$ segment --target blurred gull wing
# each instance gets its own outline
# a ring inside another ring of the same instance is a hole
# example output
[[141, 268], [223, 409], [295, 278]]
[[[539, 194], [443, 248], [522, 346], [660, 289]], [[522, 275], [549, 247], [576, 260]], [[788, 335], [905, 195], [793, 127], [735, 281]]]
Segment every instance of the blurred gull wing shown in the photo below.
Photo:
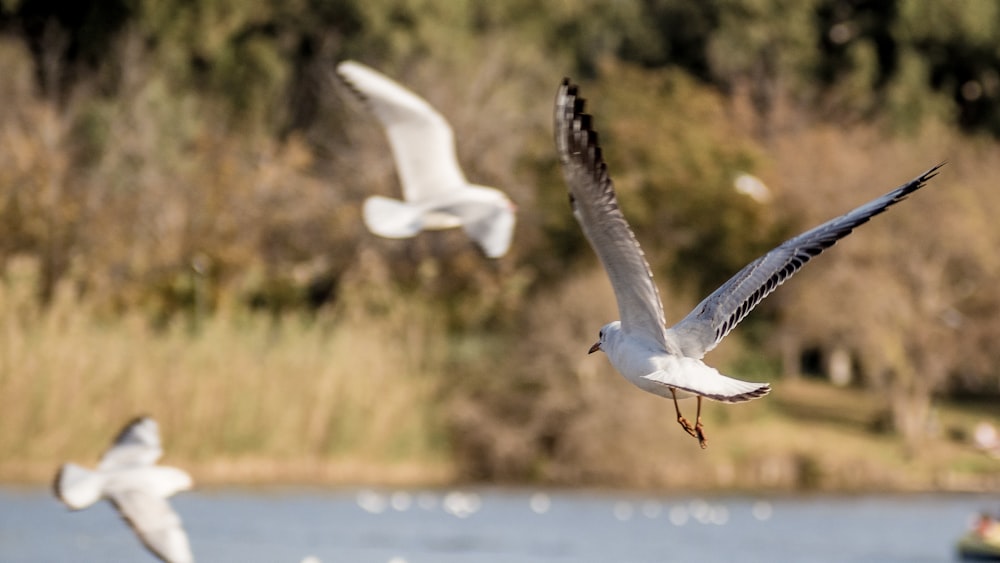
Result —
[[166, 499], [134, 489], [113, 492], [109, 498], [146, 547], [159, 558], [170, 563], [188, 563], [193, 561], [193, 557], [187, 536], [182, 526], [181, 518], [172, 509]]
[[636, 239], [620, 209], [598, 142], [597, 134], [591, 127], [591, 116], [584, 113], [584, 99], [577, 97], [577, 86], [564, 79], [558, 92], [555, 107], [555, 139], [565, 178], [570, 190], [570, 201], [576, 218], [607, 272], [616, 296], [623, 332], [660, 349], [666, 348], [663, 308], [650, 268]]
[[97, 469], [101, 470], [116, 469], [127, 467], [152, 465], [163, 455], [157, 422], [149, 417], [138, 417], [125, 426], [102, 457]]
[[849, 234], [855, 228], [904, 199], [910, 194], [921, 188], [936, 175], [943, 163], [930, 169], [918, 177], [886, 194], [841, 216], [788, 240], [746, 266], [705, 299], [679, 323], [668, 330], [671, 340], [676, 341], [685, 356], [699, 358], [712, 349], [760, 302], [813, 258]]
[[513, 234], [515, 223], [515, 215], [512, 207], [501, 207], [494, 205], [480, 205], [486, 213], [476, 213], [480, 218], [463, 224], [463, 228], [468, 235], [479, 244], [486, 256], [490, 258], [498, 258], [503, 256], [509, 249]]
[[393, 153], [406, 201], [415, 202], [465, 186], [467, 182], [456, 158], [453, 132], [447, 121], [423, 99], [387, 77], [364, 65], [353, 61], [343, 61], [337, 67], [337, 73], [356, 95], [366, 102], [384, 127]]

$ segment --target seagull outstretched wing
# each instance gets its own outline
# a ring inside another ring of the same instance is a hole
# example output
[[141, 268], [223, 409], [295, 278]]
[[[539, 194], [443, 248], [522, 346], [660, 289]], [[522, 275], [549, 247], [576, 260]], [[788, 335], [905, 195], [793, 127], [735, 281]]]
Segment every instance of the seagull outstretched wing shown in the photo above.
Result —
[[193, 561], [193, 557], [187, 536], [179, 516], [173, 510], [166, 499], [134, 489], [115, 492], [109, 495], [109, 499], [119, 511], [121, 515], [148, 549], [158, 557], [170, 563], [189, 563]]
[[344, 61], [337, 65], [336, 71], [342, 79], [371, 109], [386, 131], [395, 160], [406, 202], [418, 202], [466, 186], [467, 182], [456, 157], [453, 131], [447, 121], [423, 99], [389, 78], [366, 66], [353, 61]]
[[109, 448], [102, 457], [98, 466], [98, 470], [104, 470], [135, 466], [146, 466], [153, 465], [163, 454], [159, 434], [158, 423], [150, 417], [137, 417], [122, 429]]
[[655, 347], [665, 349], [666, 344], [663, 309], [649, 266], [635, 237], [619, 207], [613, 184], [602, 156], [597, 134], [592, 128], [590, 115], [584, 113], [584, 99], [577, 96], [577, 88], [565, 78], [557, 94], [554, 114], [556, 143], [569, 191], [574, 214], [608, 274], [616, 297], [623, 331]]
[[712, 349], [759, 303], [812, 259], [863, 224], [922, 187], [938, 173], [941, 163], [894, 190], [843, 215], [788, 240], [746, 266], [706, 298], [678, 323], [667, 331], [669, 339], [676, 342], [686, 356], [699, 358]]

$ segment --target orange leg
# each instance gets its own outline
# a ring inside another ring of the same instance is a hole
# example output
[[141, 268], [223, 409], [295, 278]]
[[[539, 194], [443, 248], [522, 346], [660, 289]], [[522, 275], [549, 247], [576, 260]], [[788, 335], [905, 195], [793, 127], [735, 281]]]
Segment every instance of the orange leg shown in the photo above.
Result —
[[707, 440], [704, 432], [700, 414], [702, 403], [702, 396], [698, 395], [697, 398], [697, 408], [696, 423], [694, 429], [696, 433], [696, 437], [698, 438], [700, 446], [703, 449], [707, 448]]
[[[676, 393], [672, 386], [670, 389], [672, 395], [678, 422], [687, 433], [692, 436], [698, 438], [699, 436], [696, 432], [695, 427], [692, 427], [690, 423], [683, 417], [679, 409], [677, 402]], [[700, 411], [700, 395], [699, 397], [699, 413]]]

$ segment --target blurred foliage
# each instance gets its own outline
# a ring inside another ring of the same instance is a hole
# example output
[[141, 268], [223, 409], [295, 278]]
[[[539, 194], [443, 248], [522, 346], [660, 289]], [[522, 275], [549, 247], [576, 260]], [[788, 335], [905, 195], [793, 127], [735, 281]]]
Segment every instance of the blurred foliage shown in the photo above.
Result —
[[[868, 240], [820, 259], [826, 270], [775, 294], [715, 354], [720, 366], [772, 365], [744, 357], [741, 338], [791, 365], [804, 348], [835, 340], [850, 350], [868, 385], [904, 399], [896, 411], [925, 413], [934, 393], [1000, 390], [994, 347], [1000, 301], [995, 291], [998, 199], [990, 171], [1000, 130], [1000, 8], [988, 0], [941, 3], [851, 0], [625, 0], [621, 1], [325, 0], [101, 0], [87, 3], [5, 0], [0, 9], [0, 273], [8, 284], [11, 263], [26, 257], [38, 262], [37, 301], [44, 308], [65, 290], [105, 323], [140, 316], [168, 335], [179, 323], [196, 335], [221, 313], [261, 311], [276, 322], [293, 312], [315, 320], [343, 305], [355, 286], [370, 290], [355, 308], [376, 319], [408, 299], [426, 302], [436, 323], [435, 366], [462, 375], [461, 385], [440, 385], [451, 413], [453, 443], [476, 476], [566, 478], [574, 460], [602, 458], [601, 447], [619, 448], [613, 433], [591, 434], [619, 409], [596, 389], [576, 355], [615, 313], [594, 258], [571, 214], [551, 138], [551, 104], [559, 78], [570, 75], [582, 83], [624, 209], [663, 288], [668, 320], [674, 319], [750, 260], [785, 237], [869, 200], [944, 158], [952, 161], [929, 189], [861, 235]], [[367, 194], [399, 192], [386, 140], [376, 122], [332, 77], [335, 63], [357, 58], [407, 85], [442, 111], [456, 130], [458, 156], [472, 182], [502, 187], [520, 207], [511, 254], [490, 262], [459, 231], [425, 233], [412, 240], [375, 239], [361, 225], [359, 207]], [[736, 176], [758, 174], [770, 188], [770, 199], [757, 200], [733, 191]], [[895, 425], [919, 436], [919, 423], [896, 418]], [[530, 360], [520, 365], [509, 354], [523, 348]]]

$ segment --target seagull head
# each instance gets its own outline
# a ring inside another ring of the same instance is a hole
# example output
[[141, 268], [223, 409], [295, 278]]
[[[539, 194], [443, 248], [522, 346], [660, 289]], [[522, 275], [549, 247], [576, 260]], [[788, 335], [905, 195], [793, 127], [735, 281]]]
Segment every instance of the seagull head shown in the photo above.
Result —
[[605, 326], [600, 329], [598, 341], [590, 347], [588, 354], [591, 354], [599, 350], [607, 352], [604, 347], [609, 341], [613, 334], [617, 334], [620, 330], [620, 321], [615, 321], [605, 325]]

